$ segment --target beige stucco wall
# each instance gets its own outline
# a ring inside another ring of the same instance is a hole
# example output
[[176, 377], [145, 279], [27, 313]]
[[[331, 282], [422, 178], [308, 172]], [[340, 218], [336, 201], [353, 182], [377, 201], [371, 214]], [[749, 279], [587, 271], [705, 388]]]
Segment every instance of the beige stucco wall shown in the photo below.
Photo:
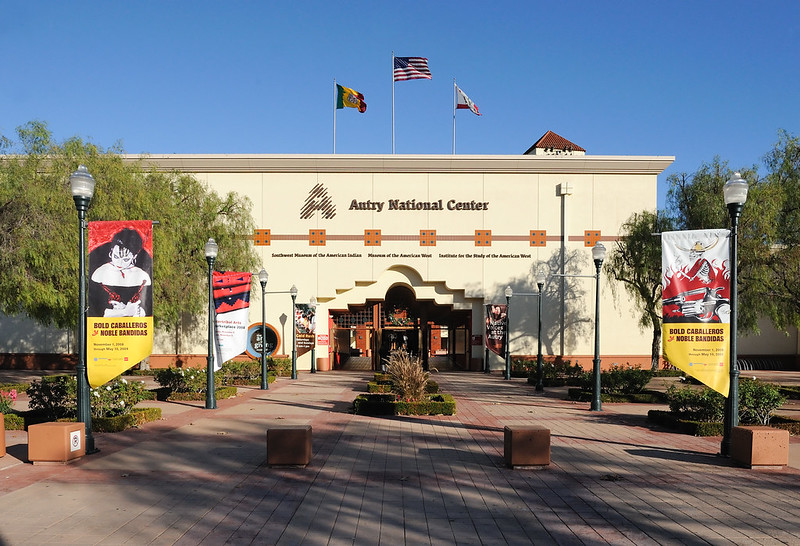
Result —
[[[257, 247], [270, 277], [267, 292], [285, 292], [294, 284], [299, 289], [297, 302], [307, 302], [313, 294], [320, 303], [318, 316], [326, 316], [328, 309], [346, 309], [348, 304], [362, 304], [368, 299], [382, 299], [388, 288], [397, 283], [411, 286], [418, 297], [472, 311], [474, 335], [482, 333], [484, 303], [504, 303], [503, 291], [509, 284], [516, 293], [536, 293], [535, 276], [540, 268], [550, 275], [559, 272], [562, 199], [567, 199], [566, 250], [572, 264], [567, 273], [593, 276], [590, 247], [584, 244], [584, 230], [599, 230], [609, 251], [621, 225], [634, 211], [656, 208], [656, 176], [674, 160], [670, 157], [588, 156], [557, 157], [478, 156], [157, 156], [149, 159], [164, 169], [178, 164], [220, 193], [235, 191], [252, 199], [256, 228], [271, 230], [271, 245]], [[566, 304], [568, 324], [563, 353], [559, 343], [559, 279], [548, 277], [543, 304], [543, 343], [547, 354], [586, 355], [593, 354], [594, 278], [568, 278], [577, 296]], [[601, 280], [601, 353], [611, 355], [649, 355], [651, 333], [637, 329], [634, 312], [627, 298], [613, 298], [605, 275]], [[537, 297], [519, 296], [512, 298], [512, 354], [536, 353]], [[312, 188], [321, 183], [335, 206], [335, 217], [325, 219], [319, 211], [305, 220], [299, 214]], [[267, 294], [267, 322], [290, 335], [280, 318], [292, 309], [288, 293]], [[388, 210], [392, 200], [442, 203], [444, 210]], [[450, 201], [486, 203], [485, 210], [447, 210]], [[324, 229], [328, 239], [326, 246], [310, 246], [308, 236], [311, 229]], [[380, 230], [383, 240], [381, 246], [364, 246], [364, 230]], [[419, 246], [420, 230], [436, 230], [436, 247]], [[491, 247], [475, 246], [475, 230], [492, 230]], [[251, 323], [261, 320], [260, 290], [255, 291], [251, 304]], [[186, 348], [186, 352], [205, 353], [204, 335], [196, 335]], [[530, 231], [547, 231], [547, 246], [530, 246]], [[351, 203], [382, 202], [383, 210], [354, 210]], [[572, 188], [571, 196], [559, 197], [556, 187], [567, 182]], [[310, 366], [308, 354], [297, 362], [301, 370]], [[327, 321], [319, 320], [318, 333], [327, 334]], [[473, 347], [473, 358], [483, 357], [483, 347]]]

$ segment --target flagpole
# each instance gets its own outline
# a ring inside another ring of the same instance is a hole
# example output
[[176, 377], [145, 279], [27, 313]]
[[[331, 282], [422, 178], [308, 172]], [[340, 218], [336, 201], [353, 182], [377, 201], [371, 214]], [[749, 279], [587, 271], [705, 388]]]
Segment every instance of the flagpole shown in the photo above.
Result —
[[454, 85], [454, 92], [453, 115], [453, 151], [452, 152], [454, 156], [456, 152], [456, 138], [455, 134], [456, 122], [456, 114], [457, 100], [456, 81], [455, 77], [453, 81]]
[[334, 99], [333, 134], [333, 154], [337, 153], [336, 152], [336, 117], [337, 95], [336, 80], [335, 77], [333, 81], [334, 85]]
[[395, 154], [395, 81], [393, 73], [394, 71], [394, 54], [392, 50], [392, 71], [391, 69], [392, 77], [392, 154]]

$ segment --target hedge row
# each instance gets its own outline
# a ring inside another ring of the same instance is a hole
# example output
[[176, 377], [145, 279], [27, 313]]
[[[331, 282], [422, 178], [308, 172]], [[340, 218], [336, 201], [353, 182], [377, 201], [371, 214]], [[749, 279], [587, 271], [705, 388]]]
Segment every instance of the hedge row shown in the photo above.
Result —
[[[662, 404], [666, 403], [666, 397], [664, 393], [657, 391], [648, 391], [638, 393], [628, 394], [613, 394], [601, 393], [601, 402], [618, 403], [645, 403]], [[569, 399], [584, 402], [591, 402], [593, 398], [593, 392], [584, 390], [580, 388], [569, 388], [568, 393]]]
[[161, 419], [162, 413], [161, 408], [153, 407], [146, 407], [144, 408], [133, 408], [129, 414], [112, 417], [96, 418], [92, 419], [92, 428], [93, 432], [119, 432], [128, 428], [139, 426], [147, 422], [155, 421]]
[[430, 395], [427, 400], [417, 401], [397, 401], [395, 394], [361, 394], [354, 401], [354, 413], [361, 415], [454, 415], [456, 411], [456, 402], [452, 395], [444, 394], [438, 394]]
[[[718, 422], [704, 422], [681, 419], [674, 414], [668, 411], [658, 410], [650, 410], [648, 413], [648, 420], [656, 424], [664, 426], [668, 428], [674, 429], [682, 433], [698, 436], [719, 436], [724, 434], [723, 424]], [[791, 435], [796, 435], [800, 434], [800, 420], [793, 419], [785, 416], [775, 415], [770, 420], [769, 426], [789, 431]]]
[[[190, 392], [171, 392], [164, 398], [168, 401], [198, 401], [206, 399], [206, 393]], [[215, 399], [222, 399], [234, 397], [237, 395], [237, 388], [233, 386], [224, 386], [220, 387], [217, 387], [215, 391]]]

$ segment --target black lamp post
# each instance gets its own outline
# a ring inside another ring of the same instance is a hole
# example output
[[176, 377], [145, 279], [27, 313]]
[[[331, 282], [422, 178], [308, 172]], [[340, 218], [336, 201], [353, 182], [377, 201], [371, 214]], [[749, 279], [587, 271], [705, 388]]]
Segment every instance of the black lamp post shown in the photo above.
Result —
[[85, 424], [85, 445], [87, 454], [96, 452], [92, 430], [89, 388], [87, 372], [86, 351], [86, 312], [87, 306], [85, 248], [86, 213], [89, 207], [94, 192], [95, 180], [84, 165], [80, 165], [77, 170], [69, 176], [72, 196], [78, 213], [79, 225], [79, 313], [77, 333], [78, 343], [78, 360], [76, 368], [77, 392], [77, 412], [78, 421]]
[[537, 338], [538, 342], [537, 361], [537, 383], [535, 389], [538, 393], [543, 391], [543, 366], [542, 343], [542, 337], [541, 333], [542, 329], [542, 309], [543, 289], [545, 281], [545, 275], [540, 273], [537, 277], [538, 299], [538, 327]]
[[297, 356], [296, 347], [296, 317], [295, 304], [298, 290], [294, 284], [290, 289], [290, 293], [292, 301], [291, 321], [292, 335], [292, 362], [291, 379], [297, 379], [297, 373], [296, 360]]
[[216, 409], [214, 366], [214, 356], [215, 328], [214, 321], [215, 309], [213, 293], [213, 266], [218, 253], [218, 246], [214, 239], [210, 238], [205, 245], [204, 249], [208, 267], [208, 342], [207, 365], [207, 387], [205, 409]]
[[738, 368], [737, 351], [738, 321], [737, 317], [738, 311], [738, 257], [737, 253], [738, 241], [738, 223], [748, 192], [748, 183], [741, 177], [740, 173], [735, 172], [731, 179], [727, 181], [723, 188], [724, 199], [728, 209], [731, 223], [730, 254], [731, 263], [730, 292], [731, 313], [730, 318], [730, 359], [729, 363], [730, 381], [729, 392], [725, 406], [723, 438], [721, 443], [720, 454], [725, 457], [730, 457], [731, 436], [733, 427], [738, 426], [738, 380], [740, 372]]
[[511, 375], [510, 343], [510, 303], [513, 293], [511, 286], [507, 286], [505, 290], [505, 295], [507, 304], [506, 313], [506, 325], [505, 370], [505, 379], [510, 381]]
[[592, 256], [596, 269], [596, 298], [595, 321], [595, 343], [593, 365], [593, 375], [594, 385], [593, 396], [590, 408], [591, 411], [601, 411], [601, 383], [600, 352], [599, 331], [600, 333], [600, 273], [606, 254], [606, 249], [602, 243], [597, 242], [592, 249]]
[[268, 274], [265, 269], [262, 268], [258, 275], [262, 293], [262, 324], [261, 367], [261, 389], [265, 390], [269, 389], [268, 374], [266, 359], [266, 333], [265, 310], [265, 291], [268, 280]]
[[[310, 373], [316, 373], [315, 355], [316, 337], [316, 331], [314, 331], [313, 336], [311, 350], [311, 364]], [[316, 320], [316, 314], [317, 300], [315, 296], [312, 296], [309, 304], [313, 311], [315, 316], [315, 322]]]

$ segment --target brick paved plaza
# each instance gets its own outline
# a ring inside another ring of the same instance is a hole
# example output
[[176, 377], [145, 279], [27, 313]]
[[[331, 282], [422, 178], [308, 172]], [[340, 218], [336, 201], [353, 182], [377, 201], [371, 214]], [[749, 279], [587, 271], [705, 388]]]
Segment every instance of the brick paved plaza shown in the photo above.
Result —
[[[456, 416], [370, 418], [349, 413], [353, 398], [364, 389], [369, 374], [361, 372], [329, 372], [278, 380], [268, 391], [242, 387], [237, 398], [218, 401], [218, 410], [205, 410], [201, 403], [147, 402], [163, 408], [163, 420], [120, 433], [95, 435], [100, 452], [67, 465], [32, 465], [26, 462], [26, 432], [6, 431], [8, 454], [0, 460], [0, 545], [65, 544], [621, 544], [800, 544], [800, 473], [796, 438], [790, 445], [790, 467], [778, 470], [751, 470], [736, 467], [716, 455], [720, 439], [691, 437], [648, 426], [644, 416], [649, 406], [605, 403], [602, 412], [589, 412], [588, 404], [565, 401], [561, 390], [538, 394], [521, 379], [503, 380], [499, 374], [443, 373], [433, 375], [443, 391], [457, 396]], [[503, 426], [528, 423], [545, 424], [551, 431], [551, 465], [543, 469], [508, 469], [503, 460]], [[265, 430], [271, 424], [312, 424], [314, 457], [306, 468], [271, 468], [266, 465]]]

